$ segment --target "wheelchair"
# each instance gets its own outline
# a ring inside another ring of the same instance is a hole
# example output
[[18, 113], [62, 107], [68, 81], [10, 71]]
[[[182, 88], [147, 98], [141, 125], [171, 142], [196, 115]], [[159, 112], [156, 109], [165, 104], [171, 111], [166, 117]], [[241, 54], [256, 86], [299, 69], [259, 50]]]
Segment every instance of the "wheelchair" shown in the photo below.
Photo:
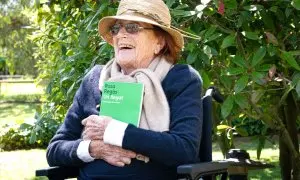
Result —
[[[244, 150], [236, 149], [232, 149], [226, 154], [226, 159], [218, 161], [212, 161], [212, 106], [213, 100], [219, 103], [223, 103], [223, 98], [216, 87], [209, 87], [202, 98], [203, 108], [203, 118], [202, 135], [199, 152], [199, 156], [200, 162], [193, 164], [187, 164], [181, 165], [177, 167], [177, 174], [178, 180], [198, 180], [202, 179], [207, 180], [212, 180], [217, 178], [217, 175], [221, 177], [218, 179], [224, 180], [228, 179], [233, 180], [246, 180], [248, 176], [248, 170], [271, 168], [274, 166], [259, 161], [255, 161], [251, 160], [249, 154]], [[47, 176], [49, 180], [61, 180], [69, 178], [76, 178], [79, 174], [79, 169], [75, 167], [68, 167], [57, 166], [55, 167], [50, 167], [43, 169], [36, 170], [36, 176]]]

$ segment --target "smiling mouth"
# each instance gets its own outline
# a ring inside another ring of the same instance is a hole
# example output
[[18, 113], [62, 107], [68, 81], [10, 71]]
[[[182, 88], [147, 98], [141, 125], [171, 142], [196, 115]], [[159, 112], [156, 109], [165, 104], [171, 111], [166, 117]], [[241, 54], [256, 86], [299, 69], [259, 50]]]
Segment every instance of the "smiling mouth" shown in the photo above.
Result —
[[134, 46], [127, 44], [120, 44], [119, 47], [120, 50], [127, 50], [135, 48]]

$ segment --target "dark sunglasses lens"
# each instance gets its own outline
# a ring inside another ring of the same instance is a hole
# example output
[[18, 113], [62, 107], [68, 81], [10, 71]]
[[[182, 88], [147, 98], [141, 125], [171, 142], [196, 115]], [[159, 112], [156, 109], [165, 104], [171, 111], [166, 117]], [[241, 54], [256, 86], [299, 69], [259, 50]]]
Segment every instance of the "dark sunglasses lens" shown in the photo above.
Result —
[[121, 25], [120, 24], [116, 24], [114, 25], [110, 28], [111, 35], [112, 34], [113, 35], [117, 35], [121, 27]]
[[126, 31], [129, 33], [137, 33], [139, 30], [139, 25], [135, 23], [128, 23], [130, 24], [126, 24], [125, 27]]

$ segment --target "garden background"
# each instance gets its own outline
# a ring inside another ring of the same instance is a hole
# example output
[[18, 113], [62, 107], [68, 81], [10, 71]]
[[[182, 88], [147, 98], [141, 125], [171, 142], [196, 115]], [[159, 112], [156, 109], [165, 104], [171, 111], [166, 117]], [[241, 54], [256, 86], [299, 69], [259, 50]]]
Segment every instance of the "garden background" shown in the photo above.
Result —
[[[275, 1], [253, 0], [165, 0], [173, 17], [172, 25], [186, 32], [191, 38], [186, 38], [185, 45], [179, 63], [186, 63], [198, 70], [202, 77], [204, 89], [213, 86], [218, 87], [226, 99], [222, 105], [214, 104], [214, 159], [222, 159], [224, 154], [232, 147], [249, 150], [252, 159], [259, 159], [274, 164], [275, 168], [252, 172], [251, 179], [291, 179], [300, 179], [300, 163], [298, 135], [300, 129], [299, 108], [300, 86], [300, 22], [300, 0], [279, 0]], [[104, 16], [116, 14], [118, 0], [1, 0], [0, 5], [0, 137], [0, 179], [34, 179], [34, 169], [47, 167], [45, 156], [45, 147], [62, 121], [76, 91], [87, 72], [96, 64], [103, 64], [113, 57], [112, 47], [102, 40], [97, 33], [97, 22]]]

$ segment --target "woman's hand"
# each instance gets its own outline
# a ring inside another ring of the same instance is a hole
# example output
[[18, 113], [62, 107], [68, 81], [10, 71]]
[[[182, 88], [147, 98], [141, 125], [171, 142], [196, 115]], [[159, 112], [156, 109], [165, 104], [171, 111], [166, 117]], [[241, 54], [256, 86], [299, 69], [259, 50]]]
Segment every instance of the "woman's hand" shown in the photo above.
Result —
[[83, 140], [103, 140], [103, 136], [106, 128], [108, 124], [112, 119], [111, 117], [103, 116], [91, 115], [83, 120], [82, 123], [85, 126], [82, 135]]
[[115, 166], [122, 167], [126, 165], [124, 164], [129, 164], [131, 163], [131, 159], [136, 157], [136, 153], [135, 153], [131, 151], [120, 148], [120, 147], [107, 144], [106, 144], [101, 140], [92, 140], [89, 146], [89, 151], [90, 155], [96, 159], [102, 159], [106, 161], [108, 163]]

